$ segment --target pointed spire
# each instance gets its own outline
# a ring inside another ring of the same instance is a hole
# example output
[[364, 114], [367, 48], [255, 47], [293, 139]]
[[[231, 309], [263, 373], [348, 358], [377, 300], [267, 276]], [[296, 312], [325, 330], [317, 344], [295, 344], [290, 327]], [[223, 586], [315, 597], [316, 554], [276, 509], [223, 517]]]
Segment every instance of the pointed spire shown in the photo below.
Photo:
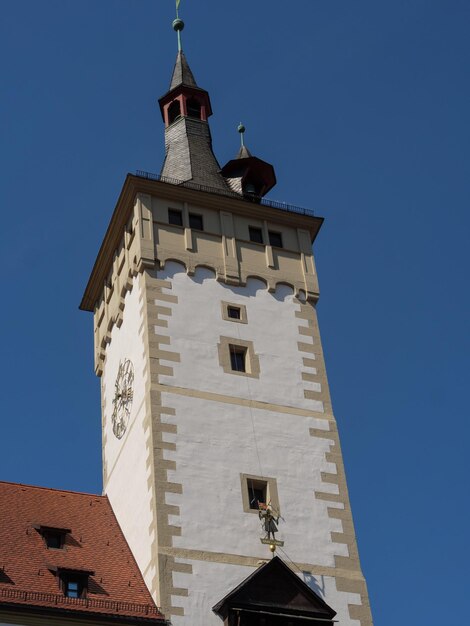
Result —
[[197, 88], [197, 84], [187, 61], [184, 53], [182, 50], [178, 52], [170, 84], [170, 91], [181, 85]]
[[212, 150], [212, 143], [208, 120], [212, 113], [209, 94], [197, 85], [182, 49], [180, 34], [185, 24], [178, 17], [172, 24], [178, 35], [178, 52], [169, 90], [159, 101], [160, 108], [165, 125], [165, 159], [161, 172], [161, 176], [181, 181], [191, 181], [200, 185], [227, 191], [227, 184], [220, 172], [220, 167]]
[[240, 134], [241, 147], [236, 157], [234, 158], [239, 159], [241, 159], [248, 158], [252, 156], [250, 152], [245, 145], [244, 138], [244, 134], [246, 130], [245, 126], [240, 122], [240, 123], [237, 129]]

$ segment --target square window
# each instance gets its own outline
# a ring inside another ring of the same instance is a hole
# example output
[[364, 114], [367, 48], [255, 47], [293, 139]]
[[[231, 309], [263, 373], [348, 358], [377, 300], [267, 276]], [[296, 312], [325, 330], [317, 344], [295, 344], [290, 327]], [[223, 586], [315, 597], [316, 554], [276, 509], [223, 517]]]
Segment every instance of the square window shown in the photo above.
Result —
[[191, 213], [189, 213], [189, 225], [191, 229], [199, 230], [202, 231], [203, 229], [203, 220], [202, 215], [195, 214]]
[[247, 484], [249, 503], [249, 508], [253, 510], [259, 510], [261, 504], [267, 504], [268, 498], [268, 485], [267, 481], [264, 481], [252, 479], [247, 479]]
[[238, 372], [246, 372], [246, 361], [247, 349], [246, 347], [233, 345], [231, 344], [229, 347], [230, 354], [231, 370]]
[[168, 212], [168, 220], [169, 224], [181, 226], [183, 226], [183, 220], [182, 211], [175, 209], [170, 209], [169, 207]]
[[235, 303], [222, 301], [221, 306], [222, 319], [226, 321], [246, 324], [248, 323], [246, 306], [242, 304]]
[[282, 234], [278, 232], [269, 231], [269, 242], [271, 246], [282, 248], [283, 247], [282, 238]]
[[280, 507], [276, 479], [271, 477], [259, 476], [244, 474], [240, 474], [242, 502], [244, 512], [249, 513], [255, 513], [269, 505], [273, 511], [280, 513]]
[[249, 226], [249, 237], [251, 242], [254, 242], [258, 243], [263, 244], [263, 237], [262, 230], [261, 228]]
[[239, 320], [241, 319], [241, 309], [238, 307], [232, 306], [228, 306], [227, 310], [228, 316], [229, 318]]

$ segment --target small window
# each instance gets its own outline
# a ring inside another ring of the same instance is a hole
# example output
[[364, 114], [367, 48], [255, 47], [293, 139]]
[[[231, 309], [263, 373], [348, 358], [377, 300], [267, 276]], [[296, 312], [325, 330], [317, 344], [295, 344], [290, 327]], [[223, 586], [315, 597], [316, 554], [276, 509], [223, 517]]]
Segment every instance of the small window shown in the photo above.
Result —
[[246, 361], [247, 349], [241, 346], [229, 345], [230, 354], [231, 370], [238, 372], [246, 372]]
[[75, 598], [79, 598], [80, 596], [80, 590], [78, 581], [71, 580], [67, 580], [64, 584], [64, 595], [67, 597]]
[[187, 113], [188, 117], [199, 119], [201, 119], [201, 105], [198, 100], [197, 101], [195, 98], [191, 98], [187, 100], [186, 105]]
[[61, 570], [59, 574], [62, 589], [65, 596], [71, 598], [84, 598], [87, 594], [89, 575], [93, 575], [93, 572]]
[[182, 211], [175, 209], [168, 209], [168, 220], [169, 224], [181, 226], [183, 226], [183, 220]]
[[269, 241], [271, 246], [276, 247], [282, 248], [283, 246], [281, 233], [277, 232], [269, 231]]
[[169, 124], [171, 124], [179, 118], [181, 117], [181, 106], [179, 100], [174, 100], [170, 105], [168, 109], [168, 120]]
[[259, 510], [261, 504], [267, 504], [268, 498], [267, 494], [268, 490], [268, 485], [267, 481], [256, 480], [252, 479], [247, 479], [247, 485], [249, 501], [249, 508], [253, 510]]
[[203, 220], [202, 216], [197, 214], [189, 213], [189, 225], [191, 229], [193, 229], [202, 231], [203, 229]]
[[229, 302], [222, 301], [221, 304], [222, 319], [231, 322], [241, 323], [245, 324], [248, 322], [247, 317], [247, 311], [245, 305]]
[[[220, 341], [217, 345], [219, 361], [220, 366], [226, 374], [258, 378], [260, 377], [260, 371], [259, 356], [255, 353], [253, 342], [232, 337], [227, 337], [221, 336]], [[233, 320], [226, 315], [222, 318], [231, 323], [247, 323], [243, 320]], [[244, 314], [243, 308], [245, 307], [241, 306], [242, 319]]]
[[263, 237], [262, 230], [261, 228], [249, 226], [249, 237], [251, 242], [254, 242], [258, 243], [263, 244]]
[[62, 549], [64, 546], [67, 534], [71, 532], [71, 529], [60, 528], [56, 528], [45, 526], [33, 524], [33, 528], [37, 530], [42, 537], [48, 549]]
[[228, 306], [227, 310], [228, 316], [229, 318], [239, 320], [241, 319], [241, 309], [238, 307], [232, 306]]
[[65, 535], [62, 531], [58, 530], [49, 529], [42, 532], [47, 548], [52, 549], [62, 549], [65, 541]]
[[241, 491], [243, 507], [244, 512], [253, 514], [269, 505], [275, 512], [280, 513], [280, 507], [276, 479], [271, 477], [259, 476], [244, 474], [240, 474], [241, 484]]

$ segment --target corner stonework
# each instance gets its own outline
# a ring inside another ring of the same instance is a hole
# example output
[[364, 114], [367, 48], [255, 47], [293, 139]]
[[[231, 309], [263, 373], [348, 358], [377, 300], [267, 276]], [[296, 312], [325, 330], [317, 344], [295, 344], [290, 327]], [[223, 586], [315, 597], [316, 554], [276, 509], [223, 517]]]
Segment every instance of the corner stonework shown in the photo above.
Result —
[[168, 474], [176, 469], [175, 462], [166, 458], [167, 451], [176, 451], [176, 443], [177, 425], [167, 419], [175, 417], [175, 409], [163, 406], [159, 383], [159, 375], [173, 376], [173, 369], [171, 363], [180, 361], [180, 355], [172, 350], [170, 337], [164, 334], [168, 324], [168, 320], [172, 313], [172, 308], [179, 300], [171, 294], [171, 281], [158, 279], [156, 270], [146, 270], [143, 275], [144, 283], [144, 319], [143, 323], [147, 350], [147, 412], [150, 436], [147, 448], [147, 464], [150, 469], [149, 487], [153, 495], [150, 504], [154, 514], [154, 526], [148, 530], [152, 538], [152, 561], [157, 564], [156, 573], [148, 586], [167, 617], [185, 614], [181, 607], [174, 606], [172, 598], [180, 596], [187, 597], [188, 589], [175, 588], [173, 582], [173, 572], [191, 573], [193, 568], [189, 565], [177, 563], [175, 558], [162, 552], [162, 548], [171, 548], [173, 544], [173, 537], [181, 535], [181, 528], [172, 521], [180, 515], [179, 506], [166, 503], [166, 495], [170, 493], [182, 494], [182, 485], [171, 481]]

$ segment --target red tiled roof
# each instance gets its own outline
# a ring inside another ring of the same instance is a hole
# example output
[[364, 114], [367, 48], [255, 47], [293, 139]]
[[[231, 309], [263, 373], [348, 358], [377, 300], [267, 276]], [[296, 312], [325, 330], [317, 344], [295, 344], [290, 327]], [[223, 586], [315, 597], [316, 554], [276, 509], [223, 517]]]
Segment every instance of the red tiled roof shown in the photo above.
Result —
[[[15, 604], [49, 608], [55, 610], [84, 611], [88, 613], [117, 615], [160, 621], [164, 619], [154, 603], [115, 517], [107, 497], [88, 494], [0, 482], [0, 607]], [[92, 571], [86, 599], [66, 598], [59, 587], [56, 569], [61, 569]], [[35, 527], [41, 526], [72, 530], [67, 534], [63, 549], [48, 549], [42, 536]]]

